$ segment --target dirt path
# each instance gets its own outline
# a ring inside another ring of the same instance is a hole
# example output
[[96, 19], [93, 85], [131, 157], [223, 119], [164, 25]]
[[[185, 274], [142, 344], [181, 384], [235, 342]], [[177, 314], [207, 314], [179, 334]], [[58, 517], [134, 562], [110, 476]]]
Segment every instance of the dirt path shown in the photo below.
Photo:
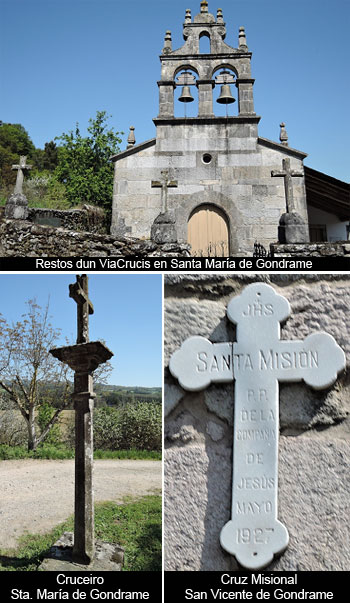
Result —
[[[22, 460], [18, 461], [0, 461], [0, 549], [14, 548], [19, 537], [25, 533], [45, 533], [71, 515], [74, 510], [74, 460], [59, 461], [53, 460]], [[126, 495], [139, 496], [161, 491], [161, 461], [125, 460], [96, 460], [94, 465], [94, 483], [95, 501], [121, 501]]]

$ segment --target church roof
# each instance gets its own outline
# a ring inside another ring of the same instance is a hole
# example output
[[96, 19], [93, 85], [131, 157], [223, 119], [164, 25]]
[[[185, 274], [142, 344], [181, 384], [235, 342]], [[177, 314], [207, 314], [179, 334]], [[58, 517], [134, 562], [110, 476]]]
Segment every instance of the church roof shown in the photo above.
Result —
[[269, 139], [264, 138], [259, 136], [258, 139], [258, 144], [280, 151], [288, 155], [294, 156], [300, 159], [304, 159], [307, 157], [307, 153], [300, 151], [282, 143], [278, 143]]
[[334, 214], [342, 221], [350, 220], [350, 184], [313, 169], [305, 166], [305, 180], [307, 203], [312, 206], [327, 212]]
[[144, 150], [156, 144], [156, 138], [153, 138], [138, 144], [136, 144], [132, 147], [128, 149], [110, 157], [110, 161], [116, 162], [117, 161], [121, 159], [130, 155], [132, 155]]

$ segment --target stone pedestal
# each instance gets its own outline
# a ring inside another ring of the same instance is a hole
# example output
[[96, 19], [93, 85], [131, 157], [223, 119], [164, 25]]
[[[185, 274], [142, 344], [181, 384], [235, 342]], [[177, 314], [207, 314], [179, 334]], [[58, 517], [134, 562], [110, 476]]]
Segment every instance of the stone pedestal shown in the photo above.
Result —
[[28, 207], [28, 202], [26, 196], [22, 193], [13, 193], [7, 201], [5, 208], [5, 219], [11, 219], [26, 220], [29, 212]]
[[176, 222], [174, 211], [170, 210], [159, 214], [152, 225], [151, 230], [151, 240], [157, 243], [177, 243], [177, 235], [175, 226]]
[[74, 380], [74, 390], [73, 397], [75, 412], [75, 495], [74, 542], [72, 556], [74, 562], [86, 565], [91, 563], [95, 556], [94, 531], [94, 505], [92, 480], [93, 462], [93, 405], [94, 397], [92, 372], [100, 365], [112, 357], [112, 353], [101, 341], [78, 344], [50, 350], [51, 354], [59, 360], [67, 364], [75, 371]]
[[66, 572], [73, 571], [77, 572], [106, 571], [121, 571], [124, 563], [124, 549], [118, 545], [97, 541], [95, 545], [95, 554], [94, 558], [90, 564], [83, 564], [74, 561], [72, 553], [74, 550], [74, 535], [70, 532], [65, 532], [62, 536], [51, 548], [47, 556], [39, 567], [40, 571], [47, 571]]
[[283, 213], [279, 221], [278, 234], [278, 239], [279, 243], [304, 243], [309, 242], [309, 231], [308, 226], [297, 212]]

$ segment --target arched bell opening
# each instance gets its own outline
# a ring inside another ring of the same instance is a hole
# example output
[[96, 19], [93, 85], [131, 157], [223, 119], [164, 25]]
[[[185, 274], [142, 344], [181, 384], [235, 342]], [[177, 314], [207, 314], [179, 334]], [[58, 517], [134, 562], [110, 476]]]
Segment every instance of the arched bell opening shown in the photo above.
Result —
[[211, 42], [210, 35], [208, 32], [204, 31], [199, 34], [199, 54], [211, 54]]
[[197, 73], [192, 68], [184, 68], [178, 72], [175, 78], [174, 105], [174, 113], [175, 117], [196, 117], [198, 114], [198, 102]]
[[193, 210], [188, 221], [188, 242], [191, 246], [191, 255], [195, 257], [226, 257], [230, 255], [229, 240], [229, 220], [225, 212], [215, 205], [211, 204], [201, 204]]
[[213, 92], [213, 111], [216, 116], [233, 116], [238, 114], [238, 106], [237, 89], [235, 85], [236, 79], [236, 74], [232, 68], [224, 66], [220, 68], [213, 75], [215, 86]]

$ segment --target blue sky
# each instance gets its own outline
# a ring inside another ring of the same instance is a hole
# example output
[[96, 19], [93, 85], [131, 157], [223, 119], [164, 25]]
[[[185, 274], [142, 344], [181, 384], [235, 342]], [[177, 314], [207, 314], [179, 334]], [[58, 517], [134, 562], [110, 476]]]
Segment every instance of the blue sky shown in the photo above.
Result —
[[[94, 306], [94, 314], [90, 316], [90, 340], [103, 339], [114, 354], [111, 363], [114, 369], [109, 379], [110, 384], [121, 385], [137, 385], [151, 387], [162, 386], [162, 275], [123, 275], [109, 275], [91, 274], [89, 278], [89, 296]], [[51, 321], [54, 326], [62, 330], [62, 338], [58, 345], [65, 345], [66, 335], [73, 344], [76, 340], [76, 304], [69, 296], [68, 284], [76, 282], [74, 274], [35, 275], [8, 275], [0, 274], [0, 284], [1, 296], [0, 313], [10, 322], [20, 320], [22, 315], [26, 310], [26, 301], [35, 298], [40, 306], [45, 307], [49, 297]]]
[[[83, 130], [98, 110], [105, 110], [112, 115], [110, 125], [127, 133], [130, 125], [134, 125], [137, 143], [156, 135], [152, 118], [158, 114], [158, 88], [156, 83], [160, 76], [159, 58], [166, 29], [172, 30], [173, 50], [183, 44], [182, 29], [186, 8], [191, 8], [192, 17], [200, 11], [200, 0], [46, 0], [0, 0], [1, 19], [5, 25], [1, 29], [0, 120], [23, 124], [36, 146], [43, 147], [44, 143], [74, 128], [77, 121]], [[209, 9], [215, 16], [217, 8], [222, 8], [227, 28], [226, 43], [237, 47], [239, 26], [245, 25], [249, 49], [253, 52], [252, 73], [256, 80], [254, 91], [256, 113], [263, 116], [258, 130], [261, 136], [278, 141], [280, 121], [286, 122], [290, 146], [309, 153], [305, 164], [343, 180], [349, 181], [349, 158], [348, 143], [350, 131], [348, 109], [350, 93], [349, 61], [350, 0], [209, 0]]]

